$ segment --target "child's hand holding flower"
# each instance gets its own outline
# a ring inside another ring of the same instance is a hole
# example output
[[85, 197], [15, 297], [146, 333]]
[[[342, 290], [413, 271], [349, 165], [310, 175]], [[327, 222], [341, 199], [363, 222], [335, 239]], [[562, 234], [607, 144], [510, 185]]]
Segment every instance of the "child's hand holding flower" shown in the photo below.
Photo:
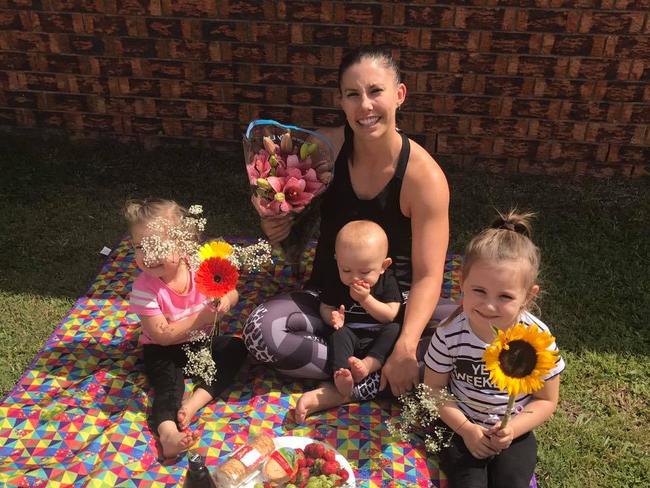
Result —
[[489, 429], [487, 433], [489, 437], [490, 441], [490, 446], [495, 450], [499, 452], [508, 448], [511, 444], [514, 438], [514, 432], [510, 424], [505, 426], [506, 427], [501, 428], [499, 423]]
[[484, 459], [499, 453], [499, 451], [492, 446], [490, 437], [488, 435], [488, 430], [476, 424], [468, 422], [458, 432], [461, 436], [467, 448], [475, 459]]

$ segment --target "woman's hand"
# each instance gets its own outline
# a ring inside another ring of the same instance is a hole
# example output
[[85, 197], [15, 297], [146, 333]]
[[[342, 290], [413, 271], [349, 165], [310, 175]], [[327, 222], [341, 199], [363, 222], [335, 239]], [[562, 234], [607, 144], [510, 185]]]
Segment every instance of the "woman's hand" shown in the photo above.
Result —
[[474, 457], [478, 459], [484, 459], [494, 455], [499, 454], [499, 450], [493, 448], [490, 443], [490, 439], [487, 434], [487, 430], [480, 426], [469, 422], [467, 422], [458, 432], [461, 436], [467, 448]]
[[250, 200], [260, 216], [260, 224], [263, 231], [267, 237], [271, 245], [277, 245], [289, 235], [292, 224], [292, 217], [288, 214], [280, 215], [264, 216], [259, 203], [259, 199], [253, 195]]
[[389, 384], [393, 395], [398, 396], [403, 394], [409, 391], [419, 383], [419, 367], [416, 355], [416, 350], [410, 350], [404, 346], [398, 341], [395, 345], [393, 351], [388, 358], [381, 371], [380, 390], [384, 389]]

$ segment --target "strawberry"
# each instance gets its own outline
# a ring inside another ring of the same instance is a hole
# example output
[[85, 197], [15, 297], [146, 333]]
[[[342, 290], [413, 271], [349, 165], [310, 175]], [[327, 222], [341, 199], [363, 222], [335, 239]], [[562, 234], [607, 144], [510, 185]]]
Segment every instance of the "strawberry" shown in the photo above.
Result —
[[340, 468], [339, 464], [335, 461], [327, 461], [322, 465], [321, 469], [321, 473], [327, 475], [333, 474], [337, 474], [337, 473]]
[[313, 449], [314, 457], [317, 458], [323, 458], [326, 449], [324, 445], [319, 443], [316, 443], [314, 448]]
[[335, 451], [331, 450], [326, 450], [323, 455], [322, 457], [327, 461], [334, 461], [336, 456], [336, 455]]
[[337, 473], [341, 478], [344, 481], [342, 482], [346, 482], [349, 478], [349, 473], [346, 469], [342, 468], [340, 468]]
[[314, 459], [310, 457], [306, 458], [305, 459], [305, 465], [308, 467], [312, 467], [314, 464]]

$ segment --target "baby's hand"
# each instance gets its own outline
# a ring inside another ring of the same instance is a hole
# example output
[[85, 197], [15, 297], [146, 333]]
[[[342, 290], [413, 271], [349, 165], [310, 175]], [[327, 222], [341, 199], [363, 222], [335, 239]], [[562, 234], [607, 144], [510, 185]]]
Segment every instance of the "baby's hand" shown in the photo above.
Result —
[[511, 444], [514, 438], [514, 432], [512, 428], [508, 425], [502, 429], [499, 427], [500, 423], [488, 429], [487, 434], [490, 440], [490, 446], [499, 452], [508, 448]]
[[361, 304], [366, 300], [370, 293], [370, 285], [366, 282], [362, 280], [356, 280], [350, 287], [350, 295], [352, 299]]
[[345, 313], [345, 309], [344, 305], [340, 305], [339, 309], [332, 310], [331, 314], [331, 318], [330, 325], [336, 330], [340, 329], [344, 325]]

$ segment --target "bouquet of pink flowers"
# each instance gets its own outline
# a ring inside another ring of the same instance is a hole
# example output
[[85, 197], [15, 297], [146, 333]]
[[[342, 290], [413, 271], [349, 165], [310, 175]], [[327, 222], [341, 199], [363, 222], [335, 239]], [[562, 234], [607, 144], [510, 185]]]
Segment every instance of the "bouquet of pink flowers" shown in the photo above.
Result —
[[256, 207], [261, 216], [293, 215], [294, 220], [290, 234], [281, 244], [287, 262], [292, 265], [297, 274], [301, 256], [308, 241], [313, 235], [318, 225], [320, 197], [328, 186], [333, 176], [334, 159], [333, 148], [330, 142], [320, 134], [293, 126], [284, 125], [272, 120], [255, 120], [249, 124], [243, 140], [246, 168]]

